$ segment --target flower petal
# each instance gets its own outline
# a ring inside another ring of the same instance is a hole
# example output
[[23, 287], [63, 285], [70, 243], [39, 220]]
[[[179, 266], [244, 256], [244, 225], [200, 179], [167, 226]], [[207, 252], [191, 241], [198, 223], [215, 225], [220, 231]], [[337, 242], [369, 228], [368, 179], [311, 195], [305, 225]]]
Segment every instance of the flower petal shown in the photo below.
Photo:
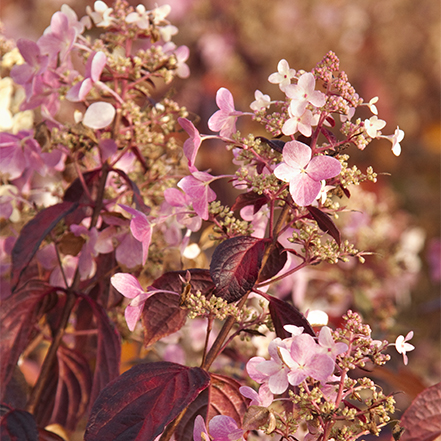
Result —
[[104, 102], [97, 102], [90, 105], [86, 111], [83, 120], [83, 125], [84, 125], [93, 129], [101, 129], [106, 127], [113, 121], [116, 111], [114, 107], [110, 103]]
[[111, 283], [114, 287], [116, 289], [124, 296], [128, 298], [132, 299], [144, 293], [144, 291], [141, 286], [139, 282], [135, 277], [130, 274], [124, 273], [115, 273], [111, 278]]

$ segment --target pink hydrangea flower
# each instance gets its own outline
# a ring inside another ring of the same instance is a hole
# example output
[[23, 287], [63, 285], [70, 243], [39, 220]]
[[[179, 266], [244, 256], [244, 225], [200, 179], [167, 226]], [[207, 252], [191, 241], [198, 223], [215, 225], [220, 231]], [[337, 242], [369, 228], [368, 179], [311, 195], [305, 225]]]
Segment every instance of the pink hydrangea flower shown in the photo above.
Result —
[[216, 102], [220, 110], [219, 110], [212, 115], [208, 121], [208, 126], [212, 131], [217, 132], [219, 131], [221, 137], [231, 137], [236, 131], [236, 119], [245, 113], [235, 110], [233, 97], [230, 91], [225, 88], [221, 88], [217, 91], [216, 98]]
[[111, 278], [111, 284], [124, 296], [132, 300], [125, 310], [125, 317], [129, 330], [133, 331], [140, 317], [146, 300], [154, 292], [148, 292], [144, 291], [136, 278], [130, 274], [116, 273]]
[[140, 211], [125, 205], [119, 205], [126, 211], [132, 215], [132, 219], [130, 223], [130, 229], [135, 239], [137, 239], [142, 245], [143, 254], [142, 263], [144, 266], [148, 256], [148, 252], [152, 237], [152, 228], [148, 220], [146, 215]]
[[311, 111], [307, 109], [304, 113], [298, 116], [291, 114], [290, 109], [289, 112], [291, 117], [283, 123], [282, 132], [287, 136], [289, 136], [299, 132], [305, 136], [310, 138], [312, 131], [312, 125], [315, 125], [316, 123], [315, 119]]
[[337, 176], [341, 170], [341, 164], [337, 159], [327, 156], [316, 156], [311, 159], [312, 151], [310, 147], [298, 141], [291, 141], [286, 143], [283, 149], [283, 162], [277, 166], [274, 172], [277, 178], [289, 183], [290, 192], [295, 203], [300, 206], [307, 206], [312, 204], [316, 199], [319, 194], [322, 187], [321, 180], [325, 180]]
[[258, 392], [251, 388], [252, 387], [244, 386], [240, 387], [239, 390], [242, 395], [251, 400], [250, 405], [255, 405], [265, 407], [267, 407], [271, 405], [274, 399], [274, 395], [271, 392], [267, 383], [263, 383], [260, 387]]
[[209, 216], [208, 209], [208, 204], [216, 199], [216, 193], [208, 185], [218, 177], [214, 177], [207, 172], [203, 172], [193, 169], [192, 174], [181, 179], [177, 185], [182, 189], [189, 198], [192, 204], [194, 210], [202, 219], [207, 220]]
[[307, 104], [311, 104], [318, 108], [322, 107], [326, 102], [326, 95], [319, 91], [314, 90], [315, 88], [315, 79], [312, 73], [308, 72], [299, 77], [297, 84], [291, 84], [286, 87], [285, 90], [287, 97], [291, 98], [290, 107], [291, 114], [299, 116], [302, 115], [306, 109]]
[[330, 327], [324, 326], [321, 329], [319, 334], [318, 343], [324, 353], [328, 355], [335, 361], [337, 355], [341, 354], [348, 350], [348, 346], [346, 343], [340, 342], [335, 343], [331, 333]]
[[185, 155], [188, 160], [188, 166], [192, 168], [195, 164], [195, 161], [198, 151], [204, 137], [201, 137], [199, 132], [190, 120], [180, 117], [182, 118], [178, 118], [178, 122], [181, 126], [187, 133], [191, 137], [184, 142], [183, 150]]
[[255, 94], [255, 101], [254, 101], [250, 104], [250, 108], [255, 112], [259, 111], [264, 108], [269, 108], [271, 104], [271, 99], [269, 95], [263, 94], [260, 90], [256, 90], [254, 96]]
[[62, 12], [56, 12], [52, 17], [50, 26], [39, 39], [37, 43], [40, 48], [42, 53], [48, 54], [53, 60], [59, 53], [61, 62], [65, 62], [64, 61], [72, 48], [77, 36], [77, 31], [73, 23], [69, 23], [69, 18]]
[[243, 430], [239, 428], [235, 420], [229, 416], [221, 415], [214, 416], [209, 423], [209, 432], [207, 429], [202, 416], [198, 415], [195, 420], [193, 434], [194, 441], [208, 441], [211, 439], [214, 441], [236, 441], [243, 440]]
[[324, 382], [333, 373], [335, 366], [333, 359], [329, 356], [320, 351], [320, 347], [309, 334], [301, 334], [293, 339], [289, 350], [282, 347], [279, 350], [280, 355], [283, 359], [283, 363], [289, 367], [287, 378], [290, 384], [294, 386], [298, 385], [308, 377]]
[[99, 81], [102, 72], [106, 64], [107, 59], [104, 53], [99, 51], [89, 56], [86, 66], [85, 79], [82, 81], [76, 84], [67, 92], [66, 97], [69, 100], [73, 102], [83, 101], [92, 88], [95, 82]]

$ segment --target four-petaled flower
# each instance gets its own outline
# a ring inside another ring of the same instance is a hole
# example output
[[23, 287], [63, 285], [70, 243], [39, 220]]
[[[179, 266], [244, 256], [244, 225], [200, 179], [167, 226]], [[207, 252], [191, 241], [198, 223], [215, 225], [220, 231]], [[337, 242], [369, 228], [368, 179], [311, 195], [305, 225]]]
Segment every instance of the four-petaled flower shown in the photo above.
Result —
[[254, 111], [258, 111], [264, 108], [268, 108], [271, 104], [271, 99], [269, 95], [263, 94], [260, 90], [256, 90], [255, 93], [255, 101], [254, 101], [250, 104], [250, 108]]
[[413, 338], [414, 333], [415, 332], [411, 331], [404, 337], [403, 335], [399, 335], [393, 345], [396, 347], [397, 352], [403, 355], [403, 361], [406, 366], [408, 363], [408, 358], [405, 352], [409, 352], [415, 349], [415, 347], [411, 344], [406, 342]]
[[283, 162], [277, 166], [274, 172], [275, 176], [283, 181], [288, 182], [291, 195], [295, 203], [300, 206], [306, 206], [310, 205], [315, 201], [321, 190], [322, 186], [321, 181], [337, 176], [341, 170], [341, 164], [337, 159], [327, 156], [314, 156], [311, 160], [312, 152], [310, 147], [298, 141], [291, 141], [286, 143], [283, 149]]
[[129, 330], [133, 331], [141, 315], [145, 302], [152, 292], [147, 292], [143, 290], [138, 280], [130, 274], [116, 273], [111, 278], [111, 283], [117, 291], [118, 291], [124, 296], [132, 300], [125, 310], [125, 317]]
[[298, 131], [306, 137], [310, 137], [312, 132], [312, 128], [311, 126], [317, 123], [311, 111], [307, 109], [304, 113], [300, 115], [293, 115], [289, 108], [290, 119], [286, 120], [282, 128], [282, 132], [287, 136], [292, 135]]
[[231, 93], [228, 89], [222, 87], [217, 91], [216, 98], [216, 103], [220, 109], [212, 115], [208, 121], [208, 127], [215, 132], [219, 131], [221, 137], [231, 137], [236, 131], [236, 119], [245, 113], [235, 110], [233, 97]]
[[291, 79], [295, 77], [296, 71], [290, 68], [288, 63], [285, 59], [281, 59], [278, 64], [278, 72], [274, 73], [269, 76], [268, 81], [273, 84], [279, 84], [279, 87], [283, 92], [287, 86], [291, 84]]
[[386, 123], [385, 121], [380, 119], [375, 115], [370, 118], [371, 119], [366, 119], [364, 122], [364, 126], [365, 130], [369, 137], [374, 138], [375, 138], [379, 135], [379, 131], [383, 128], [385, 127]]
[[285, 88], [285, 92], [288, 98], [291, 98], [290, 107], [291, 114], [299, 116], [303, 114], [308, 104], [311, 104], [318, 108], [322, 107], [326, 102], [326, 95], [319, 91], [314, 90], [316, 81], [313, 74], [308, 71], [299, 77], [297, 84], [290, 84]]

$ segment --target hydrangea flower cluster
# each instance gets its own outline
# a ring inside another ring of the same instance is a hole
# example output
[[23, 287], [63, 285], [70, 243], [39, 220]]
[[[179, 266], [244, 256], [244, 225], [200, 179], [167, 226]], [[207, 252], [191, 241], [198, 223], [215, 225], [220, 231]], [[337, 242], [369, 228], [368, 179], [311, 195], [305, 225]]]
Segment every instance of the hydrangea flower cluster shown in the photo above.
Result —
[[[375, 138], [390, 139], [394, 154], [399, 154], [404, 133], [397, 127], [393, 135], [382, 135], [386, 123], [377, 116], [376, 97], [364, 104], [347, 79], [332, 51], [311, 71], [295, 70], [283, 59], [268, 81], [279, 86], [281, 99], [276, 100], [256, 89], [249, 113], [236, 109], [232, 93], [222, 86], [215, 96], [219, 109], [208, 119], [208, 127], [217, 134], [201, 134], [188, 117], [188, 112], [169, 97], [153, 97], [153, 88], [189, 76], [188, 49], [171, 41], [178, 30], [167, 19], [171, 6], [132, 7], [124, 0], [117, 0], [112, 7], [99, 0], [80, 19], [67, 4], [53, 15], [50, 25], [38, 41], [18, 40], [8, 72], [15, 85], [7, 91], [22, 90], [20, 110], [28, 116], [16, 119], [9, 99], [5, 132], [0, 133], [0, 165], [6, 185], [0, 194], [0, 212], [8, 234], [0, 241], [2, 289], [2, 334], [6, 335], [1, 376], [9, 384], [19, 361], [26, 368], [28, 347], [46, 339], [49, 346], [30, 394], [24, 398], [28, 417], [41, 427], [60, 422], [72, 431], [91, 408], [85, 439], [115, 439], [119, 430], [148, 431], [150, 437], [186, 439], [192, 435], [196, 441], [246, 439], [247, 431], [264, 429], [268, 433], [308, 440], [350, 440], [369, 431], [375, 434], [388, 420], [394, 404], [370, 379], [349, 377], [349, 370], [386, 362], [387, 341], [372, 340], [372, 332], [357, 313], [347, 312], [344, 326], [333, 331], [324, 322], [318, 334], [304, 316], [287, 299], [285, 286], [306, 285], [311, 265], [328, 264], [343, 272], [339, 264], [367, 255], [350, 242], [351, 222], [336, 222], [351, 197], [351, 188], [366, 180], [378, 179], [371, 166], [364, 173], [349, 164], [348, 145], [363, 149]], [[207, 139], [224, 141], [237, 170], [232, 174], [218, 175], [199, 169], [198, 154]], [[136, 366], [120, 376], [121, 337], [140, 343], [143, 334], [150, 362]], [[231, 207], [222, 205], [211, 185], [218, 180], [230, 183], [240, 193]], [[242, 135], [237, 129], [245, 116], [264, 126], [267, 136]], [[396, 340], [395, 346], [407, 365], [407, 352], [412, 351], [412, 332]], [[257, 343], [236, 339], [237, 335], [268, 337], [268, 359]], [[374, 116], [363, 121], [355, 117], [358, 107], [366, 106]], [[241, 383], [230, 377], [237, 360], [245, 367], [235, 374]], [[52, 393], [51, 410], [42, 412], [42, 402]], [[186, 361], [201, 357], [200, 367], [186, 367]], [[193, 405], [196, 410], [180, 427], [180, 420]], [[219, 389], [229, 398], [220, 407]], [[207, 428], [200, 408], [207, 411]], [[209, 372], [214, 365], [222, 374]], [[226, 415], [212, 415], [219, 408]], [[225, 351], [230, 343], [237, 351]]]

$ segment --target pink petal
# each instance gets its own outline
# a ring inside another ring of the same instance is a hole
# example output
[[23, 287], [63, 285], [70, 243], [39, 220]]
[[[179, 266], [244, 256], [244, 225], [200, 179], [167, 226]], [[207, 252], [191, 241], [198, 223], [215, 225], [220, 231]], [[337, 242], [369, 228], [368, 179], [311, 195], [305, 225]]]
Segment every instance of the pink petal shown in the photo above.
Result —
[[125, 273], [115, 273], [111, 278], [111, 283], [114, 287], [116, 289], [124, 296], [128, 298], [132, 299], [144, 293], [144, 291], [141, 286], [138, 280], [133, 276], [129, 274]]
[[288, 383], [287, 374], [287, 370], [284, 369], [279, 371], [280, 372], [270, 377], [268, 382], [269, 388], [272, 393], [276, 395], [281, 394], [286, 391], [288, 387]]
[[182, 207], [186, 205], [187, 205], [185, 194], [181, 191], [177, 189], [173, 188], [169, 188], [164, 191], [164, 197], [168, 204], [169, 204], [174, 207]]
[[294, 177], [290, 182], [290, 193], [295, 203], [300, 206], [307, 206], [312, 204], [315, 200], [319, 194], [321, 189], [321, 185], [320, 181], [315, 181], [309, 177], [306, 173], [301, 173]]
[[252, 357], [248, 362], [246, 366], [246, 369], [249, 376], [255, 381], [259, 383], [263, 382], [267, 379], [267, 375], [266, 375], [259, 371], [261, 370], [257, 370], [257, 366], [261, 364], [266, 361], [263, 357]]
[[316, 82], [313, 74], [309, 72], [308, 72], [300, 76], [297, 84], [302, 88], [305, 93], [311, 94], [314, 90], [315, 86], [315, 82]]
[[125, 310], [125, 317], [129, 330], [132, 331], [135, 329], [136, 325], [139, 320], [141, 316], [142, 310], [144, 306], [144, 302], [143, 304], [138, 306], [134, 306], [128, 305]]
[[185, 141], [183, 148], [185, 156], [187, 157], [189, 166], [194, 166], [196, 156], [199, 148], [201, 144], [201, 138], [199, 132], [189, 120], [185, 118], [178, 118], [178, 121], [181, 126], [188, 134], [191, 137]]
[[92, 57], [90, 68], [90, 71], [86, 70], [87, 73], [86, 76], [91, 78], [92, 81], [95, 82], [99, 80], [102, 72], [106, 64], [107, 60], [106, 56], [103, 52], [99, 51]]
[[229, 441], [241, 439], [243, 432], [238, 426], [234, 419], [228, 416], [222, 415], [216, 415], [210, 420], [209, 425], [209, 431], [212, 437], [217, 441]]
[[308, 174], [313, 180], [318, 181], [328, 179], [337, 176], [341, 171], [341, 163], [336, 159], [332, 157], [328, 156], [315, 156], [308, 165], [306, 169]]
[[308, 164], [311, 159], [312, 152], [310, 147], [303, 143], [298, 141], [291, 141], [286, 143], [283, 149], [283, 158], [284, 162], [293, 167], [298, 168], [305, 168]]
[[208, 432], [207, 428], [206, 428], [204, 420], [202, 416], [198, 415], [195, 420], [194, 424], [193, 437], [194, 441], [206, 441], [202, 439], [201, 433], [202, 435], [202, 433], [206, 435], [205, 439], [208, 440], [209, 439]]
[[326, 95], [319, 91], [313, 91], [308, 97], [308, 101], [313, 105], [318, 108], [323, 106], [326, 102]]
[[220, 109], [227, 113], [236, 111], [235, 110], [234, 105], [234, 101], [233, 97], [231, 93], [228, 89], [222, 87], [217, 91], [216, 98], [216, 103]]
[[285, 182], [288, 182], [301, 172], [301, 168], [295, 168], [284, 163], [281, 163], [275, 168], [274, 173], [277, 178]]
[[86, 111], [82, 123], [84, 125], [93, 129], [101, 129], [107, 127], [113, 120], [116, 112], [114, 107], [110, 103], [104, 102], [97, 102], [90, 105]]

